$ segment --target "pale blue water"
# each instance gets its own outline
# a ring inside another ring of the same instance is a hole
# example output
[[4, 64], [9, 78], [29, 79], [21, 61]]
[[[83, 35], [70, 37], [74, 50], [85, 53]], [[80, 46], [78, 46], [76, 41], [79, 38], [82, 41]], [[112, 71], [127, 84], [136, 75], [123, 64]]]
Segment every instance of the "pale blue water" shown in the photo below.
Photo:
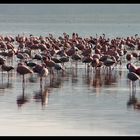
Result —
[[[108, 86], [104, 73], [96, 82], [96, 88], [95, 85], [95, 73], [90, 73], [88, 76], [85, 72], [84, 66], [80, 64], [77, 75], [72, 74], [69, 69], [65, 77], [61, 76], [54, 80], [57, 84], [53, 87], [49, 87], [49, 93], [48, 104], [42, 108], [41, 102], [35, 102], [34, 96], [34, 92], [39, 90], [39, 81], [36, 83], [30, 83], [27, 75], [26, 80], [26, 85], [25, 94], [29, 95], [30, 101], [22, 106], [21, 108], [18, 108], [16, 101], [17, 97], [22, 94], [21, 81], [22, 81], [21, 77], [16, 75], [15, 71], [13, 72], [12, 81], [12, 87], [10, 88], [0, 89], [0, 108], [1, 112], [0, 119], [0, 135], [140, 135], [140, 111], [132, 109], [134, 107], [127, 108], [127, 102], [129, 99], [130, 88], [129, 87], [129, 83], [126, 77], [127, 73], [125, 65], [120, 68], [115, 69], [112, 73], [111, 82]], [[102, 35], [103, 32], [109, 37], [115, 37], [119, 36], [123, 37], [130, 36], [137, 34], [140, 35], [140, 5], [125, 5], [111, 5], [91, 5], [70, 5], [19, 5], [21, 4], [13, 5], [8, 4], [6, 5], [0, 5], [0, 34], [5, 35], [11, 35], [24, 34], [28, 35], [31, 34], [39, 36], [40, 35], [46, 36], [50, 33], [57, 37], [62, 35], [65, 32], [71, 35], [73, 32], [77, 32], [81, 36], [86, 37], [98, 35]], [[140, 99], [140, 91], [139, 82], [137, 82], [136, 98]], [[46, 84], [49, 85], [49, 76], [46, 81]], [[6, 82], [7, 76], [5, 73], [4, 83]], [[101, 83], [101, 86], [97, 83]]]
[[56, 36], [62, 35], [63, 32], [66, 32], [70, 34], [73, 32], [78, 32], [82, 36], [86, 36], [98, 34], [106, 33], [106, 35], [110, 37], [119, 36], [127, 36], [134, 35], [135, 33], [139, 34], [139, 26], [140, 20], [139, 9], [140, 5], [136, 4], [130, 5], [132, 4], [111, 4], [107, 5], [99, 4], [72, 4], [44, 4], [36, 5], [38, 4], [31, 5], [33, 4], [26, 4], [22, 5], [18, 4], [14, 5], [6, 4], [7, 5], [0, 4], [0, 28], [1, 34], [23, 34], [21, 33], [29, 34], [31, 33], [35, 35], [48, 35], [48, 33], [52, 33]]

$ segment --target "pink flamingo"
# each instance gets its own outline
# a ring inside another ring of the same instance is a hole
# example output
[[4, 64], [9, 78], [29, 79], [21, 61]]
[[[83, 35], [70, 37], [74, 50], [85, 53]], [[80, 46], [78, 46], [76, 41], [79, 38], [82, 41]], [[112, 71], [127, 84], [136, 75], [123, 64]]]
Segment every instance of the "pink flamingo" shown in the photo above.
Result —
[[128, 53], [126, 56], [127, 61], [131, 61], [133, 57], [133, 55]]
[[34, 72], [32, 70], [25, 65], [21, 63], [18, 63], [17, 69], [17, 73], [18, 73], [23, 76], [22, 86], [23, 92], [22, 91], [22, 96], [20, 96], [17, 98], [17, 102], [18, 106], [20, 106], [27, 102], [28, 102], [28, 96], [27, 98], [24, 94], [25, 88], [25, 75], [27, 74], [31, 74]]
[[33, 71], [39, 75], [40, 79], [40, 88], [42, 91], [42, 80], [43, 76], [47, 76], [49, 72], [47, 68], [44, 68], [47, 66], [43, 63], [42, 65], [37, 64], [34, 68], [33, 66]]
[[128, 68], [129, 72], [133, 72], [137, 74], [138, 75], [140, 75], [140, 67], [138, 67], [131, 63], [128, 63], [127, 66], [127, 70]]
[[8, 73], [8, 85], [9, 83], [9, 72], [15, 68], [13, 66], [9, 66], [5, 64], [4, 64], [1, 66], [2, 72], [5, 71]]
[[138, 76], [137, 74], [133, 72], [129, 72], [127, 75], [127, 77], [132, 83], [132, 91], [134, 92], [136, 89], [136, 85], [135, 81], [140, 80], [139, 74]]
[[22, 85], [23, 89], [23, 93], [24, 95], [25, 83], [25, 75], [28, 74], [32, 74], [33, 72], [30, 68], [25, 65], [21, 63], [18, 63], [17, 69], [17, 73], [18, 73], [23, 76]]

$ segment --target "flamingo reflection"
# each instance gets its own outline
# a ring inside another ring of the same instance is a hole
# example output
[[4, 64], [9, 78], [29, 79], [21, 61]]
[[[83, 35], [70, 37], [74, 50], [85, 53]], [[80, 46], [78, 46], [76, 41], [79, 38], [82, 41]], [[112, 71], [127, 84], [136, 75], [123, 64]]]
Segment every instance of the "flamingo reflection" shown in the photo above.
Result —
[[116, 73], [112, 73], [110, 70], [110, 72], [105, 74], [104, 79], [104, 85], [112, 85], [112, 84], [117, 82], [117, 77]]
[[48, 104], [48, 99], [49, 95], [48, 90], [46, 87], [43, 91], [42, 88], [38, 91], [34, 93], [36, 94], [32, 97], [34, 98], [36, 102], [41, 102], [42, 107], [43, 107]]
[[134, 109], [140, 110], [140, 99], [139, 101], [136, 97], [136, 91], [130, 91], [129, 98], [129, 100], [127, 102], [127, 107], [129, 107], [133, 106]]
[[29, 102], [29, 97], [26, 95], [25, 97], [25, 87], [23, 85], [22, 94], [23, 95], [18, 96], [17, 99], [17, 103], [18, 107], [22, 107], [22, 105], [28, 102]]
[[92, 87], [99, 88], [102, 86], [102, 82], [101, 75], [99, 70], [96, 70], [96, 72], [94, 76], [92, 84], [94, 86]]
[[136, 93], [135, 91], [130, 91], [129, 96], [129, 100], [127, 102], [127, 107], [129, 107], [133, 105], [134, 106], [136, 104], [137, 100], [136, 95], [135, 97]]

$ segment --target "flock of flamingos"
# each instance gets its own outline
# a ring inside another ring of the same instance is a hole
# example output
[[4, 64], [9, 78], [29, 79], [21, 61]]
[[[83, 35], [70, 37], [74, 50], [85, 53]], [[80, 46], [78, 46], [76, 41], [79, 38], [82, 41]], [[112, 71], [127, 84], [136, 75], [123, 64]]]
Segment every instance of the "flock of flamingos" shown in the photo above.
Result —
[[[133, 104], [135, 108], [140, 109], [140, 104], [134, 97], [135, 92], [136, 88], [136, 81], [140, 79], [140, 68], [136, 64], [140, 59], [140, 53], [139, 55], [140, 45], [140, 38], [137, 33], [136, 35], [124, 38], [123, 37], [109, 38], [104, 34], [98, 36], [97, 33], [95, 37], [89, 36], [91, 37], [82, 37], [77, 34], [79, 33], [72, 33], [72, 35], [65, 33], [61, 34], [63, 35], [57, 38], [50, 34], [46, 37], [40, 36], [35, 36], [31, 34], [28, 36], [22, 35], [18, 35], [14, 37], [10, 36], [0, 36], [0, 62], [2, 74], [2, 79], [4, 70], [8, 76], [8, 83], [9, 81], [9, 75], [11, 71], [15, 71], [18, 74], [22, 76], [22, 82], [23, 96], [18, 98], [17, 102], [19, 106], [28, 101], [24, 94], [25, 87], [26, 75], [30, 75], [30, 82], [35, 82], [36, 78], [33, 76], [36, 75], [40, 80], [40, 93], [34, 97], [37, 98], [41, 98], [45, 96], [42, 87], [43, 81], [44, 83], [44, 78], [50, 78], [50, 82], [55, 75], [60, 74], [65, 75], [68, 67], [72, 67], [74, 65], [73, 69], [78, 70], [78, 63], [83, 63], [87, 72], [91, 70], [98, 74], [102, 72], [108, 73], [112, 72], [119, 64], [121, 66], [126, 61], [126, 68], [128, 71], [127, 78], [131, 81], [132, 85], [132, 91], [133, 89], [131, 100], [128, 104]], [[14, 62], [17, 65], [13, 65], [13, 60]], [[15, 59], [19, 61], [14, 61]]]

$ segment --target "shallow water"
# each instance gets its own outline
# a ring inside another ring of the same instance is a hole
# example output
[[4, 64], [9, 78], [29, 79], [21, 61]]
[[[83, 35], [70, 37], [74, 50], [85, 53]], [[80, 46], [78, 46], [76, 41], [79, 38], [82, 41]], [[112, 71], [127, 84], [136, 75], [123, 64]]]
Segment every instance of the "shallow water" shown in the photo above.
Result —
[[[139, 122], [140, 110], [134, 110], [133, 106], [126, 106], [129, 99], [130, 89], [129, 81], [127, 78], [127, 71], [125, 66], [119, 66], [113, 70], [111, 74], [105, 73], [102, 70], [100, 75], [94, 71], [90, 70], [89, 71], [85, 70], [85, 66], [79, 62], [77, 73], [75, 69], [67, 68], [66, 73], [62, 74], [63, 73], [56, 74], [54, 79], [50, 83], [50, 76], [44, 78], [43, 91], [45, 90], [47, 94], [46, 101], [43, 105], [41, 99], [35, 99], [34, 97], [35, 93], [39, 92], [40, 88], [39, 83], [39, 79], [33, 83], [29, 81], [30, 76], [28, 74], [26, 77], [26, 82], [25, 95], [29, 98], [28, 102], [24, 103], [20, 106], [17, 103], [17, 98], [22, 95], [22, 77], [18, 75], [13, 71], [10, 80], [11, 85], [7, 86], [7, 75], [8, 74], [4, 73], [3, 81], [1, 81], [5, 88], [6, 89], [0, 89], [0, 108], [1, 112], [0, 123], [0, 135], [139, 135], [140, 131], [139, 126]], [[140, 90], [139, 86], [139, 82], [137, 80], [136, 98], [140, 99], [140, 95], [139, 94]]]
[[[90, 70], [89, 73], [85, 70], [85, 66], [80, 63], [79, 62], [77, 72], [69, 68], [67, 64], [67, 70], [63, 76], [60, 72], [50, 83], [50, 76], [44, 78], [43, 91], [45, 90], [44, 94], [45, 99], [35, 99], [35, 95], [40, 91], [39, 79], [33, 78], [37, 82], [29, 82], [30, 76], [26, 75], [26, 80], [25, 97], [29, 100], [20, 106], [16, 103], [20, 95], [22, 98], [22, 77], [17, 74], [15, 69], [10, 76], [10, 84], [7, 84], [7, 74], [5, 72], [2, 80], [2, 73], [0, 73], [0, 108], [1, 112], [0, 119], [0, 135], [129, 135], [140, 135], [140, 111], [133, 108], [133, 106], [128, 106], [129, 96], [131, 91], [130, 87], [130, 83], [127, 77], [126, 63], [121, 66], [119, 66], [113, 70], [111, 74], [105, 74], [103, 70], [100, 75]], [[115, 37], [119, 36], [124, 37], [139, 34], [139, 27], [140, 29], [139, 21], [140, 17], [139, 5], [133, 6], [120, 5], [116, 6], [109, 5], [105, 8], [104, 6], [86, 6], [86, 11], [84, 6], [74, 8], [73, 5], [66, 7], [62, 6], [58, 7], [57, 5], [53, 6], [46, 5], [46, 7], [37, 9], [38, 5], [37, 4], [35, 10], [33, 5], [27, 6], [13, 6], [8, 5], [8, 10], [5, 11], [6, 5], [0, 5], [0, 34], [5, 35], [12, 35], [23, 34], [27, 35], [31, 34], [36, 35], [42, 35], [47, 36], [50, 32], [55, 36], [61, 36], [65, 32], [71, 35], [74, 32], [78, 32], [80, 36], [89, 37], [90, 35], [95, 36], [96, 34], [101, 35], [105, 33], [107, 37]], [[140, 84], [137, 80], [136, 98], [140, 100]], [[17, 59], [15, 57], [13, 65], [16, 67]]]

